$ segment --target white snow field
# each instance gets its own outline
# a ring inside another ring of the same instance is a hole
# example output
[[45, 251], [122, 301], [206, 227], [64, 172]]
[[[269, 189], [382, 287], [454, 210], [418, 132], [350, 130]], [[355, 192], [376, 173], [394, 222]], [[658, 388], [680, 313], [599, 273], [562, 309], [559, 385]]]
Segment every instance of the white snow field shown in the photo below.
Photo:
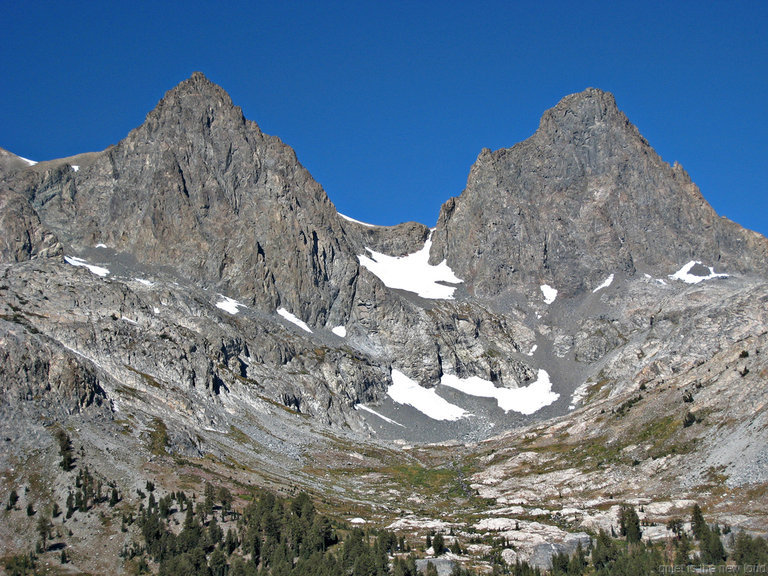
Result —
[[279, 315], [308, 333], [312, 333], [312, 331], [307, 324], [284, 308], [280, 308], [276, 311]]
[[454, 421], [471, 415], [461, 408], [447, 401], [438, 395], [434, 389], [424, 388], [401, 372], [393, 369], [391, 374], [393, 383], [386, 392], [394, 402], [411, 406], [431, 418], [437, 420], [447, 420]]
[[111, 272], [106, 268], [90, 264], [86, 261], [80, 258], [72, 256], [65, 256], [64, 258], [66, 262], [74, 266], [87, 268], [91, 272], [96, 275], [101, 277], [105, 277]]
[[342, 326], [337, 326], [331, 329], [332, 333], [342, 338], [346, 338], [347, 332], [346, 327]]
[[337, 212], [338, 215], [342, 218], [348, 221], [364, 226], [372, 228], [376, 228], [380, 227], [380, 226], [363, 222]]
[[612, 283], [614, 279], [614, 274], [610, 274], [601, 284], [594, 289], [593, 288], [593, 293], [595, 293], [602, 289], [609, 287]]
[[589, 382], [584, 382], [574, 390], [568, 410], [574, 410], [584, 399], [586, 397], [589, 386]]
[[405, 428], [405, 426], [394, 420], [389, 418], [370, 408], [361, 404], [355, 405], [355, 409], [362, 410], [370, 413], [391, 424], [399, 426]]
[[717, 278], [727, 278], [729, 274], [723, 274], [715, 273], [713, 267], [705, 266], [709, 271], [708, 276], [701, 276], [690, 274], [691, 269], [698, 264], [698, 265], [703, 266], [701, 262], [697, 261], [690, 261], [674, 274], [669, 276], [672, 279], [680, 280], [686, 283], [692, 284], [696, 284], [702, 281]]
[[359, 255], [358, 259], [363, 266], [379, 278], [388, 287], [414, 292], [423, 298], [432, 299], [453, 299], [456, 286], [447, 286], [439, 282], [458, 284], [464, 281], [458, 278], [447, 264], [445, 260], [435, 266], [428, 264], [430, 248], [432, 244], [431, 235], [422, 249], [414, 253], [399, 257], [395, 257], [380, 253], [369, 248], [365, 248], [371, 256]]
[[537, 374], [537, 380], [527, 386], [518, 388], [498, 388], [490, 381], [475, 376], [463, 379], [453, 375], [444, 374], [441, 379], [441, 384], [458, 390], [468, 395], [496, 399], [498, 406], [506, 412], [513, 411], [526, 415], [532, 414], [544, 407], [549, 405], [556, 401], [560, 395], [552, 391], [552, 385], [548, 373], [540, 368]]
[[223, 299], [216, 303], [216, 307], [217, 307], [233, 315], [238, 314], [238, 307], [246, 307], [245, 305], [235, 300], [225, 296], [218, 295]]
[[540, 288], [544, 297], [544, 302], [549, 305], [554, 302], [557, 296], [558, 292], [556, 289], [546, 284], [540, 286]]

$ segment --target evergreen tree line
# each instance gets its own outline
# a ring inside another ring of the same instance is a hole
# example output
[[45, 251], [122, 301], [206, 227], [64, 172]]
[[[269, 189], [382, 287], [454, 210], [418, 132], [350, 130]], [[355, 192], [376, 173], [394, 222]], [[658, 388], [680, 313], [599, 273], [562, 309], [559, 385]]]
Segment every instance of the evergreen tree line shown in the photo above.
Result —
[[[437, 576], [436, 567], [430, 563], [420, 571], [405, 537], [387, 531], [365, 530], [336, 523], [317, 511], [311, 497], [303, 492], [292, 498], [281, 498], [270, 492], [255, 492], [245, 508], [233, 509], [234, 498], [227, 488], [206, 484], [202, 499], [188, 497], [182, 490], [159, 497], [152, 482], [146, 482], [145, 490], [136, 490], [142, 500], [136, 512], [123, 509], [122, 530], [135, 523], [141, 539], [121, 553], [137, 571], [165, 576], [420, 576]], [[503, 539], [491, 539], [492, 551], [486, 558], [494, 575], [537, 576], [547, 572], [555, 576], [629, 576], [657, 573], [666, 565], [681, 569], [686, 566], [731, 563], [729, 573], [755, 572], [751, 567], [768, 565], [768, 541], [742, 532], [729, 535], [729, 556], [722, 541], [730, 532], [730, 528], [707, 523], [698, 504], [691, 510], [689, 533], [680, 518], [666, 523], [673, 536], [665, 542], [643, 541], [643, 527], [633, 506], [621, 506], [619, 514], [619, 535], [601, 530], [585, 550], [580, 545], [574, 554], [555, 554], [548, 572], [521, 562], [508, 566], [500, 553], [510, 545]], [[116, 489], [104, 491], [104, 484], [84, 467], [74, 477], [74, 490], [68, 493], [64, 522], [75, 513], [107, 501], [113, 507], [120, 499]], [[38, 574], [35, 553], [8, 557], [4, 563], [8, 575]], [[39, 513], [36, 527], [40, 538], [35, 551], [42, 554], [53, 532], [52, 520], [63, 513], [56, 505], [51, 513]], [[463, 550], [455, 537], [448, 547], [443, 534], [431, 532], [426, 538], [426, 548], [432, 548], [436, 556], [450, 550], [459, 555]], [[477, 573], [455, 564], [452, 576], [470, 576]], [[14, 510], [19, 496], [12, 490], [6, 510]], [[61, 563], [69, 561], [64, 548]]]

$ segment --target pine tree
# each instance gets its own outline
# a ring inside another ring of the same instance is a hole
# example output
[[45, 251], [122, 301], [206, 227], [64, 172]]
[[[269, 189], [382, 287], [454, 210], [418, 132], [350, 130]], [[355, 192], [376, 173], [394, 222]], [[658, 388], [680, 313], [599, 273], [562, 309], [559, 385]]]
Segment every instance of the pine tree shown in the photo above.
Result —
[[218, 547], [211, 553], [208, 565], [212, 576], [226, 576], [228, 569], [226, 557], [222, 551]]
[[227, 530], [226, 536], [224, 542], [224, 550], [229, 556], [238, 548], [239, 544], [236, 531], [231, 528]]
[[68, 435], [63, 429], [57, 429], [54, 434], [59, 444], [60, 455], [61, 457], [60, 465], [63, 470], [68, 471], [72, 468], [73, 460], [73, 451], [70, 437]]
[[709, 529], [707, 526], [705, 538], [700, 541], [701, 558], [703, 563], [710, 564], [718, 564], [724, 561], [726, 557], [725, 551], [719, 534], [719, 529]]
[[696, 539], [700, 541], [706, 538], [708, 531], [708, 527], [702, 513], [703, 512], [697, 502], [692, 509], [691, 524], [692, 531]]
[[445, 552], [444, 536], [439, 532], [434, 538], [432, 544], [435, 556], [439, 556]]
[[42, 550], [45, 551], [47, 547], [47, 541], [51, 533], [52, 525], [46, 514], [43, 512], [41, 512], [38, 518], [37, 524], [36, 528], [40, 538]]
[[633, 506], [626, 505], [622, 505], [620, 509], [619, 516], [620, 532], [621, 536], [625, 537], [628, 543], [638, 543], [641, 539], [642, 533], [640, 526], [639, 518]]
[[617, 557], [617, 551], [613, 541], [607, 533], [601, 529], [596, 539], [594, 548], [591, 555], [593, 564], [596, 571], [603, 569], [608, 570]]
[[67, 519], [71, 518], [75, 510], [74, 505], [74, 500], [72, 492], [69, 492], [66, 502], [66, 517]]

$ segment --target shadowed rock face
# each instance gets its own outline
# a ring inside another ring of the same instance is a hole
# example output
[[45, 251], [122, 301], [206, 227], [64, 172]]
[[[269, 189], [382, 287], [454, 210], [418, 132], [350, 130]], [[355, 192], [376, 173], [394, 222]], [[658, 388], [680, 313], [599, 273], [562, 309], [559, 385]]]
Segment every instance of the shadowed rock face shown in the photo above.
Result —
[[205, 283], [267, 311], [283, 306], [313, 324], [324, 324], [338, 300], [338, 309], [348, 309], [358, 262], [347, 244], [335, 209], [320, 186], [298, 162], [292, 149], [275, 137], [264, 135], [255, 123], [245, 120], [240, 109], [233, 105], [228, 95], [198, 72], [166, 94], [140, 127], [130, 133], [125, 140], [101, 153], [92, 164], [76, 172], [65, 166], [38, 169], [26, 191], [45, 222], [77, 249], [102, 243], [121, 252], [128, 252], [142, 262], [173, 267], [181, 276]]
[[0, 190], [0, 262], [19, 262], [31, 259], [39, 256], [44, 257], [59, 256], [62, 252], [62, 247], [56, 236], [42, 224], [37, 214], [24, 196], [5, 190]]
[[538, 131], [529, 139], [509, 149], [495, 151], [483, 150], [472, 168], [464, 192], [443, 205], [435, 234], [430, 261], [437, 262], [445, 258], [477, 295], [492, 296], [529, 283], [549, 283], [568, 296], [596, 287], [610, 273], [623, 272], [632, 275], [638, 270], [668, 274], [693, 259], [738, 272], [763, 272], [768, 261], [768, 243], [765, 238], [716, 215], [682, 167], [666, 165], [618, 108], [612, 95], [593, 88], [567, 97], [543, 115]]

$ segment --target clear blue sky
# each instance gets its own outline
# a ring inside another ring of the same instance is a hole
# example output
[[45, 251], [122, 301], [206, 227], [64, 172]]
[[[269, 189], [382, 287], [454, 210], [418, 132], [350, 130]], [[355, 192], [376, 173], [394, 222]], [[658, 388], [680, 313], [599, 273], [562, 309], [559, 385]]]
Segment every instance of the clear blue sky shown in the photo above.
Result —
[[471, 165], [482, 148], [509, 147], [533, 134], [542, 112], [565, 95], [593, 86], [614, 92], [619, 105], [667, 162], [680, 161], [718, 213], [768, 235], [768, 121], [768, 2], [647, 1], [639, 2], [468, 2], [433, 1], [341, 2], [60, 2], [3, 2], [0, 24], [0, 146], [30, 159], [43, 160], [107, 148], [138, 126], [167, 90], [199, 70], [226, 89], [248, 118], [290, 144], [342, 213], [369, 222], [388, 225], [411, 219], [434, 225], [442, 202], [462, 191]]

